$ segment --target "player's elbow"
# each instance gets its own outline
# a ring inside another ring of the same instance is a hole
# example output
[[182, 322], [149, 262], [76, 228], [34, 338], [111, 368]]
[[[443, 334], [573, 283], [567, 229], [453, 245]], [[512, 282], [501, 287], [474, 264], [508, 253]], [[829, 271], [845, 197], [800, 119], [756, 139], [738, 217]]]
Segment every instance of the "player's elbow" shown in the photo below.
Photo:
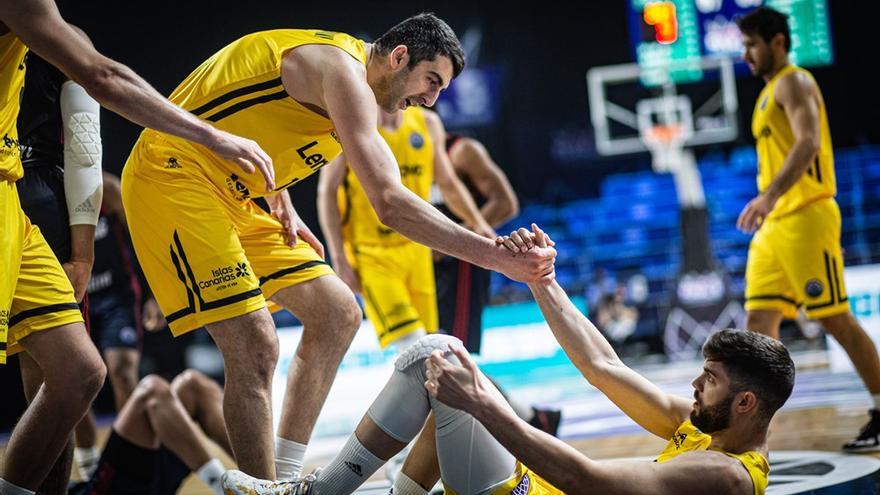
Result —
[[518, 198], [513, 194], [509, 194], [504, 203], [503, 215], [505, 216], [505, 222], [519, 215], [520, 209]]
[[625, 365], [616, 355], [599, 358], [591, 358], [584, 356], [574, 362], [576, 366], [582, 373], [585, 379], [590, 383], [600, 389], [602, 389], [604, 384], [608, 381], [613, 381], [615, 376], [617, 376]]
[[808, 153], [812, 157], [816, 156], [820, 150], [821, 144], [820, 139], [818, 135], [808, 135], [800, 138], [801, 144], [806, 153]]
[[373, 207], [380, 221], [385, 225], [393, 229], [398, 225], [401, 218], [401, 214], [406, 201], [399, 187], [388, 187], [383, 189], [382, 193], [377, 195], [373, 203]]
[[119, 82], [124, 76], [124, 71], [121, 65], [109, 59], [105, 59], [95, 64], [75, 78], [75, 82], [79, 84], [96, 100], [102, 104], [113, 100], [118, 91]]

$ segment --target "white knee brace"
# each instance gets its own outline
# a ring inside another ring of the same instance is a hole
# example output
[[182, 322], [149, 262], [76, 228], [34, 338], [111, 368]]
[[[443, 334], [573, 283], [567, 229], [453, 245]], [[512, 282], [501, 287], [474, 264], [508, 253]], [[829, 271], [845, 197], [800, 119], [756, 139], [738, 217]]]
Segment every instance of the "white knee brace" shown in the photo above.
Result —
[[449, 343], [461, 341], [453, 337], [445, 335], [429, 335], [419, 340], [402, 354], [395, 362], [395, 371], [382, 391], [366, 413], [385, 433], [402, 442], [409, 442], [421, 429], [431, 409], [431, 404], [427, 391], [424, 387], [425, 375], [424, 361], [435, 349], [447, 353]]

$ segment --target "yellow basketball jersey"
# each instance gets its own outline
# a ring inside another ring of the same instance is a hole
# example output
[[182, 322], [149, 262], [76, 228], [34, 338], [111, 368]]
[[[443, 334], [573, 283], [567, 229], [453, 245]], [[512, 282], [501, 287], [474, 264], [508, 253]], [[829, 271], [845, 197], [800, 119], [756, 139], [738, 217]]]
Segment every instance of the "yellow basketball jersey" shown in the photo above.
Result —
[[10, 32], [0, 37], [0, 133], [2, 133], [2, 143], [0, 143], [0, 178], [15, 181], [23, 176], [23, 168], [21, 162], [16, 123], [20, 106], [21, 91], [23, 87], [25, 75], [25, 68], [24, 59], [28, 49], [14, 33]]
[[[752, 121], [752, 133], [756, 141], [758, 161], [758, 172], [757, 179], [759, 191], [763, 192], [779, 174], [786, 158], [795, 142], [795, 138], [784, 110], [778, 103], [774, 96], [777, 83], [783, 77], [795, 71], [805, 74], [812, 79], [812, 75], [804, 69], [791, 65], [782, 69], [766, 85], [760, 94], [754, 109]], [[778, 200], [769, 217], [778, 217], [792, 212], [819, 199], [834, 197], [836, 193], [836, 183], [831, 139], [824, 100], [819, 92], [820, 146], [817, 156], [804, 175], [787, 191]]]
[[[276, 191], [289, 187], [326, 165], [342, 151], [331, 120], [302, 105], [288, 95], [281, 81], [281, 66], [283, 55], [297, 47], [310, 44], [332, 45], [342, 49], [364, 65], [367, 57], [364, 42], [346, 34], [328, 31], [283, 29], [253, 33], [236, 40], [213, 55], [188, 76], [170, 96], [170, 100], [222, 130], [256, 141], [274, 161]], [[257, 172], [246, 176], [234, 163], [221, 159], [202, 146], [167, 135], [147, 130], [142, 139], [162, 139], [185, 151], [195, 151], [205, 172], [214, 183], [228, 188], [240, 199], [265, 195], [265, 179]]]
[[[404, 111], [402, 123], [397, 129], [379, 128], [379, 132], [387, 142], [398, 162], [403, 185], [423, 199], [428, 200], [434, 173], [434, 143], [428, 131], [424, 114], [425, 110], [420, 107], [410, 107]], [[350, 167], [338, 196], [343, 212], [346, 241], [356, 246], [363, 244], [388, 246], [411, 242], [406, 238], [381, 223], [369, 202], [365, 190]]]
[[[686, 452], [710, 449], [712, 437], [696, 428], [690, 420], [686, 420], [678, 428], [665, 448], [657, 458], [655, 462], [666, 462]], [[719, 451], [730, 457], [734, 458], [741, 462], [748, 472], [753, 482], [755, 495], [764, 495], [768, 483], [769, 464], [765, 457], [757, 451], [749, 451], [742, 454], [735, 454], [723, 451]]]

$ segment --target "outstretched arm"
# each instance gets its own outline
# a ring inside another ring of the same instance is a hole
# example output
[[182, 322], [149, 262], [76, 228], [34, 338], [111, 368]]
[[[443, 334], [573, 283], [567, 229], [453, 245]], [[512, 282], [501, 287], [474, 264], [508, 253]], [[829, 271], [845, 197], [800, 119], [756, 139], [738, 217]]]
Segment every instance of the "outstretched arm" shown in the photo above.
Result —
[[67, 74], [72, 80], [83, 86], [90, 95], [105, 107], [140, 125], [183, 138], [204, 145], [222, 157], [233, 161], [250, 174], [256, 166], [266, 179], [268, 192], [274, 189], [274, 173], [271, 160], [255, 142], [232, 135], [218, 129], [171, 103], [128, 67], [112, 60], [98, 52], [86, 38], [78, 34], [61, 16], [53, 0], [4, 0], [0, 5], [0, 20], [32, 50]]
[[323, 100], [335, 125], [350, 165], [360, 181], [381, 222], [411, 239], [445, 253], [502, 273], [516, 280], [538, 281], [551, 271], [556, 252], [550, 247], [523, 253], [508, 252], [491, 241], [475, 234], [453, 223], [437, 210], [402, 185], [396, 160], [377, 130], [377, 109], [374, 95], [367, 84], [364, 67], [340, 51], [336, 59], [325, 61], [323, 79]]
[[333, 266], [340, 278], [356, 293], [360, 293], [361, 289], [358, 277], [345, 255], [343, 233], [343, 215], [337, 202], [337, 197], [348, 169], [344, 154], [340, 155], [321, 170], [318, 186], [318, 195], [317, 199], [319, 222], [329, 251]]
[[[645, 429], [667, 440], [690, 414], [692, 400], [664, 393], [660, 388], [624, 364], [606, 339], [592, 323], [575, 307], [562, 288], [554, 281], [551, 285], [529, 284], [530, 288], [552, 332], [571, 360], [589, 382], [599, 389], [624, 412]], [[521, 228], [510, 235], [511, 239], [522, 247], [530, 235], [539, 246], [549, 240], [537, 226], [533, 225], [534, 233]]]

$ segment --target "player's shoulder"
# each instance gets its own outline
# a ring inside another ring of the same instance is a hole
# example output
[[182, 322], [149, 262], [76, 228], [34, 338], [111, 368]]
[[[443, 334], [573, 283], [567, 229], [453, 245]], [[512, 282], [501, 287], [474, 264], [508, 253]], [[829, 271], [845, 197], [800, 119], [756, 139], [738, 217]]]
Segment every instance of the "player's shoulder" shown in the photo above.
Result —
[[291, 50], [284, 55], [285, 61], [307, 70], [312, 70], [323, 74], [327, 74], [360, 76], [366, 83], [366, 66], [341, 47], [333, 44], [303, 44]]
[[667, 468], [679, 470], [687, 477], [693, 477], [694, 481], [707, 489], [706, 493], [724, 493], [746, 495], [754, 493], [753, 481], [749, 472], [740, 460], [722, 452], [711, 450], [697, 450], [680, 455], [664, 464]]
[[802, 96], [812, 94], [818, 90], [818, 86], [815, 80], [809, 72], [800, 68], [796, 68], [781, 76], [776, 85], [775, 92], [777, 99], [784, 100], [788, 98]]

